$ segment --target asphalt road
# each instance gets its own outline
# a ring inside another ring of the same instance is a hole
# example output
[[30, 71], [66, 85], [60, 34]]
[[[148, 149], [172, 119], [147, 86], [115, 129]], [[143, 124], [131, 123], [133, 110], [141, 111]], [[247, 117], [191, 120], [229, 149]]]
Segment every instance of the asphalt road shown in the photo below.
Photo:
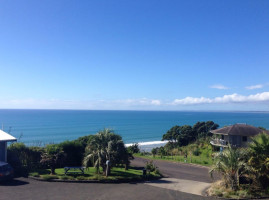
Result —
[[199, 196], [162, 188], [151, 186], [144, 183], [134, 183], [112, 184], [88, 183], [72, 183], [50, 182], [43, 182], [25, 178], [19, 178], [9, 182], [0, 184], [0, 199], [3, 200], [89, 200], [120, 200], [118, 199], [127, 200], [139, 200], [137, 199], [146, 200], [159, 200], [195, 200], [212, 199], [205, 197]]
[[[181, 179], [197, 181], [209, 183], [213, 182], [208, 172], [209, 172], [209, 168], [208, 167], [198, 166], [183, 163], [154, 160], [154, 164], [158, 167], [161, 172], [165, 177]], [[139, 167], [144, 167], [146, 163], [146, 159], [136, 157], [135, 159], [131, 161], [131, 165]], [[214, 176], [215, 178], [219, 178], [218, 177], [215, 173]]]

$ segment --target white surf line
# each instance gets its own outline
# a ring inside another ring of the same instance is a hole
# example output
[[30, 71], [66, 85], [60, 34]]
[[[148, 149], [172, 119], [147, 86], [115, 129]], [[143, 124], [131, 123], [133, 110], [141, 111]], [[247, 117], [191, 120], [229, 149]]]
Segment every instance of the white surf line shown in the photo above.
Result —
[[180, 179], [170, 178], [161, 178], [163, 179], [148, 182], [146, 183], [145, 184], [156, 187], [173, 190], [188, 193], [203, 196], [203, 192], [210, 187], [211, 184], [209, 183], [195, 181], [189, 180]]
[[[137, 144], [140, 146], [153, 145], [161, 144], [165, 144], [169, 142], [167, 141], [151, 141], [149, 142], [138, 142]], [[126, 147], [131, 146], [135, 144], [137, 143], [130, 143], [131, 144], [125, 144]]]

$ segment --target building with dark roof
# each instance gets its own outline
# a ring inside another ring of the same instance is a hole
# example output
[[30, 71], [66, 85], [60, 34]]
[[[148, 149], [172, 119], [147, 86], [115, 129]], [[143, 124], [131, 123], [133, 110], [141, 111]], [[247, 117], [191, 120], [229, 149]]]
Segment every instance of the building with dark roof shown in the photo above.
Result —
[[233, 125], [224, 127], [219, 129], [213, 130], [210, 132], [217, 136], [216, 139], [212, 139], [210, 143], [215, 146], [218, 146], [227, 147], [229, 143], [231, 146], [240, 147], [246, 147], [248, 143], [252, 141], [251, 137], [252, 138], [260, 133], [265, 132], [269, 135], [269, 131], [245, 124], [235, 124]]

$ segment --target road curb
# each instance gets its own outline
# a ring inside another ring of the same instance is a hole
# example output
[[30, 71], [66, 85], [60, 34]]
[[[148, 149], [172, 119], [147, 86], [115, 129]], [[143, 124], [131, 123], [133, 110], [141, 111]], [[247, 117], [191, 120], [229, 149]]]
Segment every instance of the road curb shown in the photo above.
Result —
[[54, 179], [46, 180], [39, 177], [28, 176], [28, 178], [33, 180], [47, 182], [56, 182], [73, 183], [116, 183], [142, 183], [147, 181], [158, 180], [162, 178], [162, 177], [149, 180], [139, 179], [123, 180], [118, 179], [116, 180], [68, 180]]

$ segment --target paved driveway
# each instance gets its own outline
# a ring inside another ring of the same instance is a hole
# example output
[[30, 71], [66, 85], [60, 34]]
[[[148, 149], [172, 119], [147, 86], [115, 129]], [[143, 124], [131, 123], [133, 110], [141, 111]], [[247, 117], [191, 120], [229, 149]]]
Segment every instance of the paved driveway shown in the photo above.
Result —
[[165, 189], [148, 185], [144, 183], [105, 184], [91, 183], [67, 183], [49, 182], [45, 182], [37, 181], [25, 178], [14, 179], [11, 183], [0, 184], [0, 199], [3, 200], [89, 200], [106, 200], [104, 199], [113, 200], [176, 200], [195, 200], [212, 199], [204, 197], [185, 193], [173, 190]]

